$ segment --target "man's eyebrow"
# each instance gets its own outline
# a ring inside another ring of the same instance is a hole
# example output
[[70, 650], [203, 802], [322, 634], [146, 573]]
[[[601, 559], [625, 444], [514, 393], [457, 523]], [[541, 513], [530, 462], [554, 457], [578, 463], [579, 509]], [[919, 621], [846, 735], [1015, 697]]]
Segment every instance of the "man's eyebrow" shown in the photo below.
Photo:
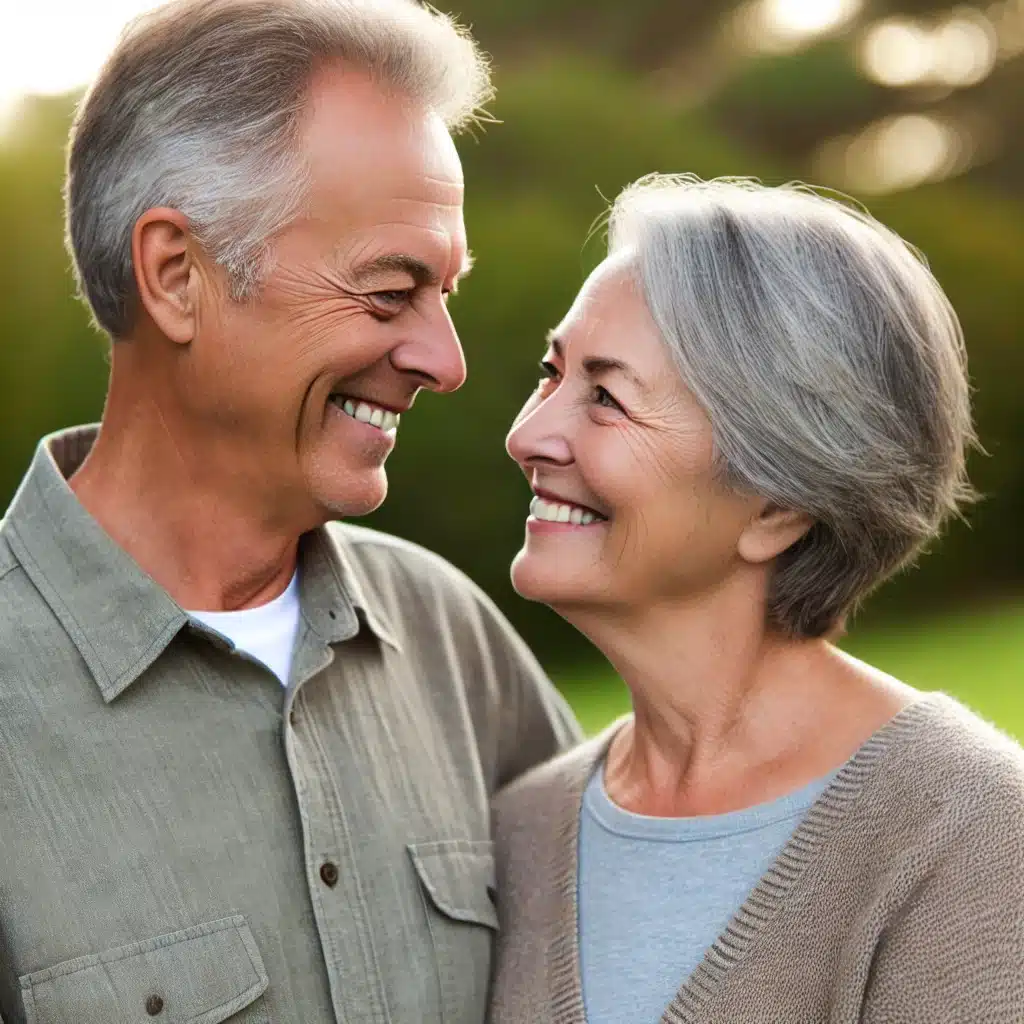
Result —
[[[642, 392], [646, 393], [650, 390], [647, 384], [637, 372], [625, 362], [611, 357], [603, 357], [594, 356], [583, 359], [582, 367], [587, 377], [595, 377], [610, 372], [619, 372], [625, 376]], [[548, 332], [546, 339], [548, 344], [559, 359], [563, 359], [564, 345], [554, 330]]]
[[401, 253], [390, 253], [373, 258], [359, 265], [353, 270], [352, 275], [356, 282], [362, 284], [373, 278], [396, 272], [408, 274], [418, 287], [427, 287], [436, 284], [438, 279], [436, 274], [430, 266], [417, 257]]
[[[396, 272], [409, 274], [417, 287], [430, 287], [437, 284], [439, 280], [438, 276], [430, 266], [418, 257], [402, 253], [391, 253], [376, 257], [357, 266], [353, 272], [353, 276], [357, 283], [365, 283], [373, 278]], [[467, 253], [456, 279], [452, 290], [456, 292], [459, 281], [469, 274], [473, 266], [474, 260], [471, 253]]]

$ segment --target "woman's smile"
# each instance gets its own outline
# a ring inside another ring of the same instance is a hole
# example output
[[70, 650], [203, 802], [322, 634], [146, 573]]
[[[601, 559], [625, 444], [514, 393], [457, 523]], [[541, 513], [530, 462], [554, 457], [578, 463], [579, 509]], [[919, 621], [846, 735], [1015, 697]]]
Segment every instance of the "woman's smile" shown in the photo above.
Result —
[[527, 529], [536, 533], [557, 532], [565, 532], [579, 529], [599, 527], [606, 523], [608, 518], [594, 509], [582, 504], [536, 488], [530, 506], [530, 515], [527, 520]]

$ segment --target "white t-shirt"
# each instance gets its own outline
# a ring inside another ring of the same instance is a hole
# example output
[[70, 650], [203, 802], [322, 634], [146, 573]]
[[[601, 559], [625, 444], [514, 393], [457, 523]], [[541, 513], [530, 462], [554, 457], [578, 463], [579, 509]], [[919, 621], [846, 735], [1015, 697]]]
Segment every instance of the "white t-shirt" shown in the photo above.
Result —
[[285, 591], [269, 603], [251, 608], [231, 612], [187, 611], [188, 615], [229, 638], [237, 649], [263, 662], [287, 687], [300, 612], [297, 570]]

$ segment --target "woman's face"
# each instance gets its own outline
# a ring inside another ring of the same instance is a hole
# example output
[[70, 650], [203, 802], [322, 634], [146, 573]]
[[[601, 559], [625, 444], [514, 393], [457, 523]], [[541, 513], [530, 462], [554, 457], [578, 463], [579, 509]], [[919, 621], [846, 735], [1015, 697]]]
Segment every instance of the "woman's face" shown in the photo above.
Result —
[[625, 259], [613, 256], [592, 273], [563, 322], [551, 333], [542, 364], [544, 375], [517, 418], [507, 438], [507, 451], [523, 470], [534, 492], [524, 546], [513, 561], [512, 580], [520, 595], [558, 607], [618, 607], [633, 611], [659, 602], [698, 599], [724, 586], [744, 565], [741, 537], [763, 509], [764, 501], [734, 493], [718, 481], [713, 471], [712, 429], [709, 420], [681, 380]]

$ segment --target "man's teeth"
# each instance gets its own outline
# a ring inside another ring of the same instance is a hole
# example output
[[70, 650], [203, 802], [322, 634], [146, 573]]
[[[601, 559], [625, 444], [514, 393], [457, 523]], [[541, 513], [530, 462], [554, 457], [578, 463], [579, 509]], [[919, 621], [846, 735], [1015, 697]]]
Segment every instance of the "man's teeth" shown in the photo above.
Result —
[[595, 514], [578, 506], [561, 503], [549, 502], [535, 496], [532, 500], [530, 506], [531, 513], [536, 519], [545, 521], [563, 523], [570, 523], [574, 525], [588, 525], [601, 518]]
[[399, 414], [365, 402], [345, 399], [339, 405], [345, 413], [362, 423], [367, 423], [386, 432], [396, 429], [400, 421]]

